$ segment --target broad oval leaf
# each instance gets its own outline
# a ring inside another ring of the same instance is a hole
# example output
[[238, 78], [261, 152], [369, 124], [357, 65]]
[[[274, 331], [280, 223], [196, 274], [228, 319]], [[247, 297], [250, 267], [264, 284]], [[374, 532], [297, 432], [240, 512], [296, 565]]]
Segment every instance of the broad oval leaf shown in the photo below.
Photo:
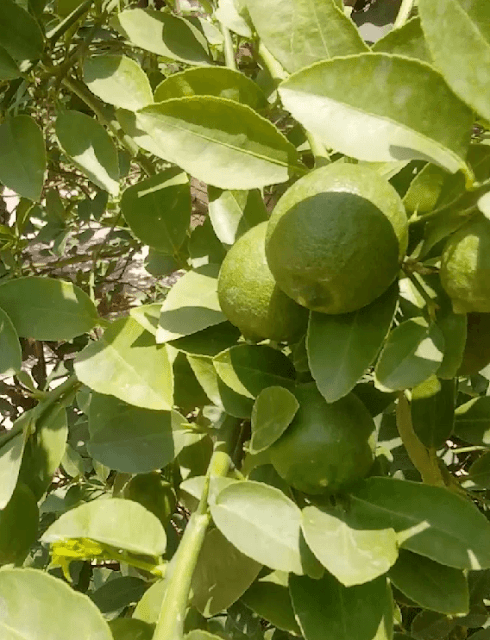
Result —
[[302, 125], [335, 150], [358, 159], [378, 162], [417, 159], [428, 160], [454, 173], [461, 169], [471, 175], [464, 161], [469, 146], [473, 117], [471, 110], [455, 96], [438, 73], [426, 63], [401, 56], [382, 53], [367, 53], [318, 63], [296, 73], [280, 85], [279, 92], [285, 106]]
[[113, 20], [115, 28], [133, 44], [145, 50], [170, 59], [197, 65], [210, 64], [211, 62], [206, 41], [200, 31], [190, 22], [172, 14], [150, 9], [135, 8], [123, 11]]
[[439, 328], [434, 324], [430, 326], [420, 316], [403, 322], [391, 332], [380, 355], [375, 371], [377, 386], [384, 391], [394, 391], [416, 386], [426, 380], [437, 371], [443, 359], [444, 343], [444, 338]]
[[490, 452], [487, 452], [482, 455], [470, 466], [467, 478], [465, 478], [465, 483], [468, 482], [468, 484], [475, 485], [479, 488], [490, 488]]
[[[28, 569], [8, 569], [0, 571], [0, 600], [3, 605], [0, 620], [0, 634], [3, 640], [38, 640], [40, 632], [51, 640], [76, 640], [82, 638], [98, 640], [114, 640], [109, 627], [94, 603], [85, 595], [76, 591], [66, 583], [42, 571], [26, 568]], [[31, 605], [36, 601], [36, 607]]]
[[271, 0], [266, 4], [258, 0], [248, 0], [246, 5], [253, 23], [261, 40], [287, 71], [293, 72], [319, 61], [334, 57], [360, 53], [368, 50], [353, 22], [348, 18], [334, 0]]
[[245, 38], [252, 38], [252, 30], [249, 24], [249, 20], [247, 8], [243, 0], [218, 0], [218, 6], [215, 12], [215, 17], [229, 29]]
[[485, 118], [490, 120], [490, 109], [486, 95], [490, 78], [488, 71], [490, 64], [490, 15], [489, 6], [486, 0], [419, 0], [419, 10], [423, 29], [433, 60], [442, 73], [446, 81], [453, 91], [473, 109]]
[[154, 633], [154, 626], [140, 620], [125, 618], [117, 618], [109, 622], [109, 626], [112, 634], [113, 640], [152, 640]]
[[112, 396], [93, 394], [89, 411], [89, 422], [90, 440], [88, 444], [88, 450], [91, 456], [108, 467], [124, 473], [145, 473], [162, 468], [172, 462], [182, 449], [202, 437], [185, 428], [189, 426], [184, 417], [175, 411], [157, 411], [129, 405]]
[[92, 593], [89, 595], [96, 604], [102, 613], [108, 613], [117, 611], [133, 603], [138, 602], [146, 590], [146, 582], [140, 578], [129, 576], [125, 576], [109, 580], [104, 583]]
[[[224, 98], [209, 96], [194, 96], [189, 98], [172, 99], [140, 110], [136, 115], [136, 127], [150, 138], [151, 144], [148, 150], [162, 158], [179, 166], [197, 179], [223, 189], [252, 189], [287, 181], [296, 172], [305, 170], [300, 166], [296, 149], [271, 122], [263, 118], [247, 106]], [[136, 142], [145, 148], [145, 136], [141, 139], [137, 138]]]
[[46, 153], [43, 133], [32, 117], [25, 115], [9, 117], [0, 125], [0, 180], [3, 184], [23, 197], [36, 201], [40, 199], [44, 181], [44, 174], [46, 167]]
[[0, 308], [0, 376], [11, 376], [20, 371], [22, 364], [22, 353], [18, 335], [12, 322], [7, 314], [4, 310]]
[[85, 83], [94, 94], [107, 103], [128, 110], [135, 111], [153, 102], [152, 90], [148, 78], [140, 66], [132, 59], [122, 55], [112, 55], [107, 54], [89, 58], [84, 61], [83, 70]]
[[490, 567], [490, 524], [474, 505], [445, 488], [391, 478], [372, 477], [362, 482], [350, 495], [350, 514], [356, 526], [376, 529], [392, 527], [398, 534], [399, 544], [404, 548], [453, 568], [478, 570]]
[[469, 612], [469, 596], [467, 579], [462, 571], [435, 562], [429, 559], [402, 549], [395, 565], [390, 569], [389, 576], [390, 580], [402, 593], [425, 609], [428, 609], [449, 615], [463, 615]]
[[259, 109], [267, 106], [267, 101], [263, 92], [257, 84], [242, 73], [226, 67], [206, 67], [190, 69], [169, 76], [160, 83], [155, 90], [154, 97], [154, 102], [161, 102], [171, 99], [188, 97], [196, 95], [208, 95], [229, 99], [249, 106], [253, 109]]
[[69, 156], [74, 163], [92, 182], [112, 195], [117, 196], [119, 192], [119, 168], [117, 150], [108, 133], [98, 121], [87, 115], [77, 111], [63, 111], [58, 115], [55, 125], [55, 132], [62, 150]]
[[90, 344], [78, 354], [74, 364], [75, 372], [80, 381], [98, 393], [112, 395], [129, 404], [149, 409], [160, 410], [168, 410], [172, 408], [173, 394], [173, 382], [171, 366], [165, 346], [155, 344], [154, 337], [130, 317], [119, 319], [110, 325], [99, 340]]
[[394, 285], [385, 293], [369, 305], [351, 313], [334, 315], [312, 312], [310, 316], [307, 337], [307, 350], [310, 369], [319, 390], [328, 402], [335, 402], [349, 393], [366, 370], [372, 363], [380, 349], [393, 321], [398, 295], [398, 286]]
[[14, 59], [10, 55], [4, 48], [0, 46], [0, 80], [11, 80], [19, 77], [21, 73]]
[[466, 442], [477, 445], [483, 445], [490, 446], [490, 396], [483, 396], [472, 399], [456, 408], [455, 417], [454, 431], [456, 435]]
[[35, 543], [37, 538], [39, 519], [39, 512], [36, 499], [32, 492], [26, 485], [19, 483], [15, 489], [10, 500], [4, 509], [0, 510], [0, 565], [11, 564], [21, 565], [25, 559], [31, 546]]
[[453, 618], [439, 613], [428, 610], [423, 610], [418, 613], [412, 621], [410, 628], [410, 636], [416, 640], [435, 640], [441, 638], [447, 638], [449, 634], [457, 624], [457, 618]]
[[277, 386], [272, 386], [266, 388], [260, 392], [256, 399], [252, 412], [252, 436], [250, 448], [251, 453], [254, 454], [263, 451], [273, 444], [284, 432], [292, 421], [299, 408], [299, 404], [294, 395], [289, 391], [283, 387]]
[[39, 340], [53, 341], [70, 340], [77, 336], [90, 331], [97, 323], [99, 319], [95, 305], [86, 293], [72, 283], [41, 276], [28, 276], [22, 278], [14, 279], [0, 285], [0, 306], [9, 316], [19, 336]]
[[126, 221], [137, 238], [157, 250], [174, 256], [185, 240], [191, 217], [191, 197], [189, 183], [186, 174], [177, 169], [171, 169], [162, 173], [139, 182], [127, 188], [124, 192], [121, 199], [121, 209]]
[[432, 61], [427, 45], [421, 25], [420, 18], [417, 16], [407, 21], [404, 25], [399, 28], [391, 30], [387, 35], [380, 39], [373, 45], [372, 50], [376, 52], [383, 52], [401, 55], [431, 63]]
[[209, 264], [188, 272], [177, 281], [168, 294], [162, 306], [156, 337], [158, 343], [166, 342], [196, 333], [227, 320], [220, 308], [217, 293], [217, 281], [219, 270], [219, 265]]
[[348, 517], [340, 511], [326, 508], [319, 509], [313, 506], [303, 508], [302, 517], [302, 529], [307, 543], [315, 555], [330, 573], [334, 575], [340, 583], [347, 587], [368, 582], [387, 572], [396, 561], [398, 556], [397, 539], [395, 531], [391, 528], [372, 530], [350, 526]]
[[413, 428], [420, 441], [427, 447], [437, 449], [443, 445], [452, 433], [454, 422], [455, 380], [440, 380], [437, 376], [433, 376], [413, 389], [411, 407]]
[[26, 442], [32, 428], [34, 416], [33, 410], [28, 410], [22, 414], [14, 423], [13, 427], [16, 431], [15, 436], [7, 432], [0, 440], [0, 509], [4, 509], [10, 500], [17, 484]]
[[220, 492], [211, 508], [211, 514], [216, 525], [224, 536], [243, 553], [258, 562], [274, 569], [302, 574], [303, 570], [300, 549], [300, 535], [301, 513], [298, 507], [278, 489], [257, 482], [245, 481], [232, 484]]
[[223, 244], [232, 246], [237, 239], [252, 227], [268, 219], [268, 214], [263, 200], [259, 190], [241, 191], [224, 191], [210, 186], [208, 190], [209, 202], [209, 217], [216, 235]]
[[0, 4], [0, 46], [4, 48], [14, 59], [20, 62], [26, 60], [34, 60], [41, 57], [44, 49], [43, 35], [36, 20], [14, 0], [3, 0]]
[[116, 498], [95, 500], [78, 506], [63, 514], [48, 528], [41, 538], [41, 542], [48, 543], [81, 538], [88, 539], [120, 549], [139, 554], [157, 557], [163, 554], [166, 548], [166, 537], [164, 528], [159, 519], [137, 502]]

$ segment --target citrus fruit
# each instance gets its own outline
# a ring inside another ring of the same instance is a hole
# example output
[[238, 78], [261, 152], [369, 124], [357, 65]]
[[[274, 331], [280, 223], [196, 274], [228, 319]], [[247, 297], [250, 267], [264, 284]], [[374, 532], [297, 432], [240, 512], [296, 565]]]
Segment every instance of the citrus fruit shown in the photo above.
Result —
[[452, 300], [453, 308], [456, 313], [463, 313], [478, 312], [485, 313], [490, 312], [490, 222], [482, 214], [470, 221], [449, 237], [442, 254], [440, 274], [442, 285]]
[[467, 317], [467, 334], [463, 358], [462, 362], [458, 371], [458, 375], [474, 375], [490, 363], [490, 313], [486, 314], [478, 313], [470, 313]]
[[123, 497], [139, 503], [149, 511], [153, 513], [165, 526], [175, 510], [177, 501], [175, 492], [170, 483], [166, 482], [158, 472], [152, 472], [150, 473], [137, 475], [130, 480], [123, 492]]
[[368, 304], [381, 295], [395, 279], [407, 246], [407, 217], [400, 197], [393, 187], [373, 170], [364, 166], [344, 163], [337, 163], [316, 170], [296, 182], [280, 199], [269, 221], [266, 239], [266, 254], [270, 269], [279, 287], [298, 303], [312, 310], [330, 314], [339, 314], [354, 311]]
[[246, 232], [231, 248], [221, 266], [218, 283], [218, 293], [221, 309], [230, 322], [239, 328], [245, 337], [256, 339], [271, 339], [277, 341], [288, 341], [300, 336], [302, 332], [306, 330], [307, 312], [287, 296], [278, 288], [268, 267], [265, 255], [265, 236], [268, 222], [262, 222]]
[[307, 494], [317, 494], [335, 491], [342, 487], [362, 478], [367, 474], [374, 460], [375, 426], [372, 418], [363, 403], [352, 393], [334, 403], [328, 404], [318, 390], [314, 383], [308, 383], [297, 387], [295, 393], [300, 406], [296, 415], [288, 429], [269, 449], [271, 462], [280, 476], [291, 486]]

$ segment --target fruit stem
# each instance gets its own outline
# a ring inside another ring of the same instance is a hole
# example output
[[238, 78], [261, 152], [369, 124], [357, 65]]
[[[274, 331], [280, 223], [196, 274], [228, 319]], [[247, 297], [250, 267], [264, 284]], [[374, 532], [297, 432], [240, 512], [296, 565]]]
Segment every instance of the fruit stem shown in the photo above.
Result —
[[396, 19], [393, 27], [394, 29], [402, 27], [408, 19], [413, 8], [414, 0], [402, 0], [401, 6]]

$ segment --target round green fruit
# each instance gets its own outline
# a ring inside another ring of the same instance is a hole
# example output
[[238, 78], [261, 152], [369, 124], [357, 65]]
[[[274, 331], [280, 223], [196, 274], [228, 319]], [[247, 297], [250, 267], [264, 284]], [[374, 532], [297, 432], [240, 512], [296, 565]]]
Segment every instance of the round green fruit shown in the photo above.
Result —
[[442, 285], [452, 300], [453, 308], [456, 313], [466, 313], [475, 312], [486, 313], [490, 312], [490, 222], [483, 215], [479, 215], [449, 237], [442, 254], [440, 274]]
[[396, 278], [407, 246], [408, 230], [406, 215], [401, 198], [388, 182], [371, 169], [360, 165], [337, 163], [316, 170], [296, 182], [280, 199], [269, 221], [266, 239], [266, 256], [271, 271], [279, 287], [298, 303], [309, 309], [329, 314], [340, 314], [354, 311], [369, 304], [383, 293]]
[[458, 375], [473, 375], [479, 372], [490, 363], [490, 313], [486, 314], [478, 313], [470, 313], [467, 317], [467, 334], [463, 358], [462, 362], [458, 371]]
[[279, 289], [268, 267], [265, 255], [265, 236], [268, 222], [263, 222], [248, 230], [231, 248], [221, 266], [218, 283], [218, 293], [221, 309], [230, 322], [239, 328], [245, 337], [259, 340], [268, 339], [279, 341], [290, 341], [300, 337], [306, 330], [307, 312]]
[[133, 477], [125, 487], [123, 493], [123, 497], [139, 503], [156, 516], [165, 526], [173, 514], [177, 504], [176, 494], [171, 484], [164, 480], [158, 471], [145, 474], [140, 474]]
[[272, 463], [279, 475], [291, 486], [307, 494], [311, 495], [337, 491], [341, 488], [365, 477], [372, 465], [374, 458], [375, 436], [375, 425], [365, 405], [352, 393], [336, 402], [328, 404], [313, 383], [297, 386], [295, 393], [300, 406], [293, 421], [286, 431], [269, 449]]

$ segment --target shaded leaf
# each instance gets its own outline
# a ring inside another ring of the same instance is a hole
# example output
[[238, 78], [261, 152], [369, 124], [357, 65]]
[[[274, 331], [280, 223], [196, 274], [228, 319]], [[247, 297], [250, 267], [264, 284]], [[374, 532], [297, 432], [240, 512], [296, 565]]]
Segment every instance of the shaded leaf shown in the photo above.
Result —
[[414, 431], [419, 439], [426, 447], [437, 449], [443, 445], [452, 433], [454, 421], [455, 390], [455, 380], [440, 380], [437, 376], [433, 376], [412, 390], [412, 402], [411, 406], [413, 427]]
[[430, 63], [432, 60], [427, 45], [421, 25], [420, 18], [417, 16], [407, 21], [404, 25], [399, 28], [391, 30], [387, 35], [377, 41], [371, 49], [376, 52], [383, 52], [406, 56], [410, 58], [415, 58]]
[[13, 428], [21, 430], [14, 435], [4, 434], [2, 439], [0, 439], [0, 509], [4, 509], [9, 502], [16, 487], [22, 461], [25, 445], [32, 426], [33, 415], [33, 411], [31, 410], [22, 414], [14, 423]]
[[7, 314], [0, 307], [0, 376], [11, 376], [20, 371], [22, 364], [22, 353], [18, 335], [12, 322]]
[[16, 61], [33, 60], [40, 58], [44, 49], [43, 36], [36, 20], [14, 0], [3, 0], [0, 4], [0, 44]]
[[490, 488], [490, 452], [486, 452], [471, 465], [469, 469], [467, 478], [465, 478], [465, 482], [469, 480], [480, 488]]
[[447, 637], [449, 633], [456, 625], [457, 621], [439, 613], [425, 610], [420, 612], [413, 620], [410, 629], [412, 637], [416, 640], [439, 640]]
[[285, 580], [281, 581], [277, 576], [278, 572], [274, 572], [258, 580], [246, 591], [241, 600], [244, 604], [262, 618], [266, 620], [279, 629], [289, 632], [296, 636], [300, 636], [301, 632], [295, 617], [288, 586], [288, 577], [286, 573]]
[[109, 622], [109, 626], [112, 632], [113, 640], [152, 640], [154, 633], [154, 626], [140, 620], [125, 618], [119, 618]]
[[207, 328], [200, 331], [173, 341], [170, 344], [175, 348], [189, 355], [214, 356], [235, 344], [238, 340], [240, 336], [240, 330], [227, 321]]
[[0, 47], [0, 80], [11, 80], [19, 77], [21, 73], [14, 59], [10, 55], [4, 48]]
[[210, 186], [208, 190], [209, 200], [209, 216], [214, 230], [221, 243], [228, 245], [233, 245], [237, 239], [254, 226], [268, 219], [268, 214], [259, 190], [243, 191], [223, 191]]
[[252, 412], [252, 436], [250, 448], [251, 453], [258, 453], [265, 450], [277, 440], [284, 432], [292, 421], [299, 408], [299, 404], [294, 395], [282, 386], [271, 386], [262, 390], [257, 397]]
[[36, 498], [27, 486], [19, 483], [13, 493], [10, 500], [4, 509], [0, 510], [0, 566], [6, 564], [15, 564], [20, 565], [25, 559], [31, 546], [36, 540], [38, 531], [39, 515]]
[[217, 237], [208, 217], [202, 225], [195, 227], [190, 236], [188, 244], [189, 255], [191, 264], [194, 269], [209, 264], [221, 265], [226, 253], [225, 249]]
[[456, 408], [455, 417], [454, 431], [456, 435], [466, 442], [477, 445], [490, 445], [490, 396], [483, 396], [472, 399]]
[[115, 578], [106, 582], [89, 596], [102, 613], [108, 613], [116, 611], [131, 604], [139, 601], [146, 590], [146, 582], [139, 578], [131, 576], [126, 576]]
[[215, 15], [218, 20], [224, 24], [227, 28], [243, 37], [248, 38], [252, 37], [252, 31], [244, 14], [242, 0], [218, 0], [218, 6]]

